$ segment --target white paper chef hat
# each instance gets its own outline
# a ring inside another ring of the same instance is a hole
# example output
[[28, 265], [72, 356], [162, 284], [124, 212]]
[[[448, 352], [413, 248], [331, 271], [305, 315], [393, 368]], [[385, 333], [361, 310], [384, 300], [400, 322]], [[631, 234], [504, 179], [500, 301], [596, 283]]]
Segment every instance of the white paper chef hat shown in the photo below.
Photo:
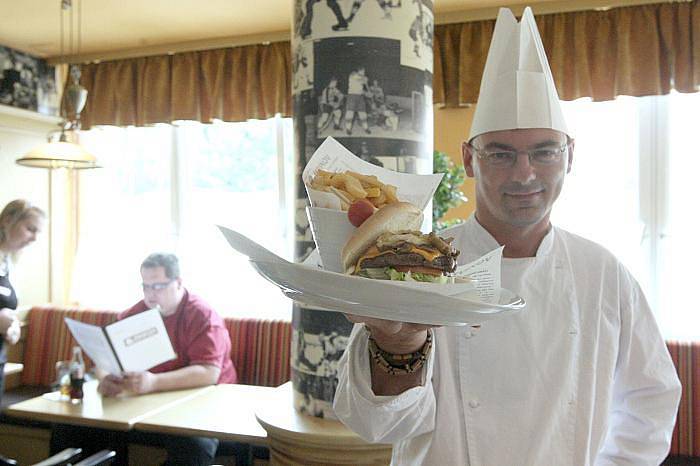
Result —
[[481, 134], [493, 131], [524, 128], [550, 128], [570, 135], [565, 122], [553, 78], [532, 11], [528, 6], [523, 12], [522, 21], [518, 23], [512, 12], [505, 8], [500, 9], [496, 23], [482, 79], [480, 92], [470, 133], [469, 140]]

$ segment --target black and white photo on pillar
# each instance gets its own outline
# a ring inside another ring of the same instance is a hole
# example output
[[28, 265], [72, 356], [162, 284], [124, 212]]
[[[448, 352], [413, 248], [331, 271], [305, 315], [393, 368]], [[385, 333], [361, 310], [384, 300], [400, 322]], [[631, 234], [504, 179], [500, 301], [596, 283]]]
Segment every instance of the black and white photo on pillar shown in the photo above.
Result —
[[305, 313], [295, 313], [293, 319], [293, 327], [298, 330], [292, 333], [291, 367], [294, 369], [292, 375], [294, 388], [300, 394], [297, 398], [297, 409], [317, 417], [333, 417], [331, 401], [337, 385], [337, 366], [347, 344], [352, 325], [342, 314], [310, 309]]
[[55, 68], [47, 64], [45, 60], [30, 55], [8, 47], [0, 46], [0, 104], [7, 105], [51, 115], [57, 115], [59, 110], [58, 95], [55, 77]]
[[[370, 138], [385, 138], [417, 141], [422, 139], [426, 127], [424, 107], [426, 103], [426, 71], [400, 65], [401, 44], [399, 40], [368, 37], [345, 37], [314, 41], [314, 94], [317, 99], [317, 137], [321, 139], [332, 136], [338, 139], [355, 137]], [[343, 60], [334, 62], [333, 57], [343, 56]]]
[[296, 45], [292, 55], [292, 92], [297, 93], [312, 89], [313, 87], [313, 69], [314, 57], [312, 49], [313, 45], [312, 41], [299, 41]]
[[432, 50], [434, 21], [432, 0], [296, 0], [293, 30], [294, 43], [309, 40], [319, 40], [332, 37], [372, 37], [391, 38], [401, 41], [402, 45], [401, 63], [406, 66], [432, 71]]
[[381, 30], [381, 23], [393, 21], [395, 13], [401, 10], [403, 5], [416, 0], [296, 0], [295, 7], [294, 35], [303, 40], [312, 36], [316, 39], [324, 38], [339, 33], [345, 32], [351, 35], [377, 35], [377, 27]]
[[295, 243], [295, 251], [294, 260], [298, 262], [303, 261], [315, 247], [305, 210], [307, 203], [307, 194], [301, 177], [303, 168], [321, 143], [316, 137], [316, 125], [315, 102], [312, 89], [309, 89], [293, 94], [293, 103], [295, 117], [293, 121], [295, 138], [294, 137], [295, 151], [299, 157], [299, 161], [296, 165], [296, 186]]
[[[432, 45], [433, 17], [431, 0], [386, 1], [382, 0], [296, 0], [295, 7], [293, 50], [293, 72], [292, 92], [296, 95], [312, 90], [303, 100], [311, 99], [315, 105], [311, 108], [297, 108], [295, 98], [295, 114], [307, 117], [310, 110], [316, 117], [315, 147], [328, 136], [333, 136], [354, 153], [379, 166], [378, 156], [430, 156], [430, 149], [422, 142], [432, 131], [430, 117], [432, 102]], [[311, 128], [306, 126], [304, 136], [308, 136]], [[302, 155], [310, 156], [308, 148]]]
[[434, 21], [432, 1], [428, 0], [411, 0], [411, 6], [408, 10], [413, 17], [402, 38], [402, 65], [418, 68], [423, 67], [425, 63], [430, 63], [430, 71], [432, 74]]

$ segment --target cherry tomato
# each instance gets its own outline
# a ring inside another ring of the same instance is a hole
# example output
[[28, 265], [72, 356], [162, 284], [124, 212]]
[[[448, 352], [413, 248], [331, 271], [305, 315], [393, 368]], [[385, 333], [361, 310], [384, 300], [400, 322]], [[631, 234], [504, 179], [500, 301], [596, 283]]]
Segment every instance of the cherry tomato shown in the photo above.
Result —
[[349, 207], [347, 213], [350, 223], [356, 227], [358, 227], [368, 218], [374, 213], [375, 209], [372, 203], [365, 199], [359, 199], [352, 203]]

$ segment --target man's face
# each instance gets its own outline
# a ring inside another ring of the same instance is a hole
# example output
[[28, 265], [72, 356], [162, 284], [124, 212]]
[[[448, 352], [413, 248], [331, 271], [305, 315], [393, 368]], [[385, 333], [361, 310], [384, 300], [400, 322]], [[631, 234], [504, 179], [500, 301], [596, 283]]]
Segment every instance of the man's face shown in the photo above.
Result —
[[145, 304], [150, 308], [154, 308], [156, 305], [160, 307], [161, 314], [165, 316], [174, 313], [179, 305], [182, 298], [183, 292], [181, 278], [171, 279], [166, 276], [164, 267], [155, 267], [153, 268], [141, 268], [142, 284]]
[[[570, 171], [573, 154], [573, 141], [567, 145], [567, 135], [550, 129], [519, 129], [487, 133], [474, 138], [469, 145], [466, 141], [462, 146], [464, 164], [467, 175], [476, 179], [477, 215], [480, 221], [496, 225], [503, 224], [513, 227], [523, 227], [532, 226], [542, 223], [548, 224], [552, 206], [560, 194], [566, 173]], [[566, 146], [560, 160], [546, 164], [538, 163], [538, 159], [530, 160], [527, 151], [534, 155], [536, 150], [557, 150]], [[489, 164], [489, 154], [505, 154], [518, 151], [513, 164]]]

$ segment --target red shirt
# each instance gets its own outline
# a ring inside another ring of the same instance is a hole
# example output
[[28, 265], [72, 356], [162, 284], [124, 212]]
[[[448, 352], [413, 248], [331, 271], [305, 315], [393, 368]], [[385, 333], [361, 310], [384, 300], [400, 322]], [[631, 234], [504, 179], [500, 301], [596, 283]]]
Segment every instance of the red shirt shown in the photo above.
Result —
[[[163, 318], [166, 330], [169, 336], [177, 358], [149, 369], [153, 373], [159, 373], [171, 371], [195, 364], [214, 365], [220, 368], [221, 372], [217, 383], [237, 383], [237, 375], [230, 357], [231, 349], [230, 336], [220, 316], [203, 300], [185, 290], [184, 295], [175, 313]], [[117, 319], [122, 319], [148, 309], [143, 300], [119, 315]]]

